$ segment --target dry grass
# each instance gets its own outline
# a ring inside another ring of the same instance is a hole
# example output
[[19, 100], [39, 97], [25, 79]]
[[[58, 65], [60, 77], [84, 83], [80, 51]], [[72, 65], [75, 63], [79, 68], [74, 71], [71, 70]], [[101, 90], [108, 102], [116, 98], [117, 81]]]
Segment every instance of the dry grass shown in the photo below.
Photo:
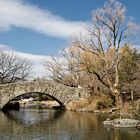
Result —
[[76, 111], [77, 110], [84, 111], [88, 111], [92, 112], [97, 109], [96, 106], [97, 106], [97, 102], [102, 101], [106, 96], [107, 98], [107, 96], [99, 94], [100, 95], [95, 95], [85, 99], [82, 99], [71, 102], [66, 106], [67, 110], [72, 110]]

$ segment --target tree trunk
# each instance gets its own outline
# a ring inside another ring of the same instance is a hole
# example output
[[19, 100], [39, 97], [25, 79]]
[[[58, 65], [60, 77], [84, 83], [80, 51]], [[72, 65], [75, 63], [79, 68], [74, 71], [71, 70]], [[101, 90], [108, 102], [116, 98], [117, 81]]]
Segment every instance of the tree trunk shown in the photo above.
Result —
[[119, 77], [118, 64], [118, 62], [115, 67], [115, 82], [114, 87], [115, 101], [116, 107], [119, 109], [121, 109], [123, 105], [123, 101], [120, 89]]
[[122, 109], [123, 105], [123, 102], [121, 94], [116, 94], [115, 99], [115, 104], [117, 108], [118, 109]]
[[134, 94], [132, 89], [131, 91], [131, 101], [135, 100], [134, 99]]

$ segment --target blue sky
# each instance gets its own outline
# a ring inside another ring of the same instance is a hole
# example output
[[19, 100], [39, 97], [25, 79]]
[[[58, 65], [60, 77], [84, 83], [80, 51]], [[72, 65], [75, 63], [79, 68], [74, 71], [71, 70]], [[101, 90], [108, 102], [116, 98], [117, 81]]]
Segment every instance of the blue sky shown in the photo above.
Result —
[[[91, 14], [92, 10], [96, 10], [98, 8], [102, 7], [107, 0], [0, 0], [0, 46], [10, 48], [19, 53], [27, 56], [36, 60], [37, 61], [36, 57], [40, 58], [36, 66], [36, 70], [38, 70], [37, 67], [40, 67], [41, 57], [47, 57], [51, 55], [56, 55], [60, 50], [68, 45], [69, 39], [71, 35], [79, 32], [83, 32], [83, 28], [87, 23], [91, 21]], [[127, 10], [127, 15], [134, 17], [134, 19], [139, 25], [140, 21], [140, 17], [139, 10], [140, 0], [119, 0], [126, 6]], [[139, 40], [140, 34], [135, 41], [137, 46], [139, 44]], [[41, 73], [43, 71], [40, 69]]]

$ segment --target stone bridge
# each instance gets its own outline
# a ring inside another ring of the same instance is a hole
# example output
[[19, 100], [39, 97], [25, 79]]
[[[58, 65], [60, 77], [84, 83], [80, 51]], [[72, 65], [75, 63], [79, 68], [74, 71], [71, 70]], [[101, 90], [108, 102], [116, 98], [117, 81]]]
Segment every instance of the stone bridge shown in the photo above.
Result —
[[19, 82], [15, 83], [7, 84], [0, 85], [0, 109], [4, 109], [2, 108], [8, 103], [15, 98], [24, 94], [35, 93], [47, 94], [47, 95], [52, 97], [54, 99], [62, 106], [64, 106], [71, 101], [83, 98], [88, 96], [89, 95], [87, 90], [80, 88], [73, 87], [67, 86], [57, 83], [50, 81], [43, 81], [40, 80], [36, 81], [29, 81]]

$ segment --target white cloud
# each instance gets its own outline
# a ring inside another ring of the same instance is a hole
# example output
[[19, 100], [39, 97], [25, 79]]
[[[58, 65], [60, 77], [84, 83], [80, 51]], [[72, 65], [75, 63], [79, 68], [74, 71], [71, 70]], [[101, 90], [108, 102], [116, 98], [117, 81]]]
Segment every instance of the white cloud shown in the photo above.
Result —
[[51, 57], [49, 56], [41, 55], [26, 53], [20, 52], [13, 50], [11, 50], [11, 47], [3, 44], [0, 44], [0, 48], [7, 50], [7, 52], [10, 52], [11, 51], [15, 54], [21, 57], [21, 58], [25, 58], [30, 60], [33, 64], [33, 67], [32, 78], [40, 77], [44, 77], [47, 76], [47, 72], [43, 66], [42, 64], [43, 64], [45, 60], [47, 60], [51, 61]]
[[10, 29], [12, 27], [16, 27], [27, 28], [49, 36], [53, 36], [57, 37], [66, 38], [73, 34], [81, 32], [84, 32], [83, 29], [84, 31], [83, 27], [87, 25], [86, 24], [85, 22], [78, 22], [68, 21], [58, 16], [54, 15], [50, 12], [46, 10], [43, 10], [33, 5], [25, 3], [23, 0], [0, 0], [0, 31], [6, 31]]

